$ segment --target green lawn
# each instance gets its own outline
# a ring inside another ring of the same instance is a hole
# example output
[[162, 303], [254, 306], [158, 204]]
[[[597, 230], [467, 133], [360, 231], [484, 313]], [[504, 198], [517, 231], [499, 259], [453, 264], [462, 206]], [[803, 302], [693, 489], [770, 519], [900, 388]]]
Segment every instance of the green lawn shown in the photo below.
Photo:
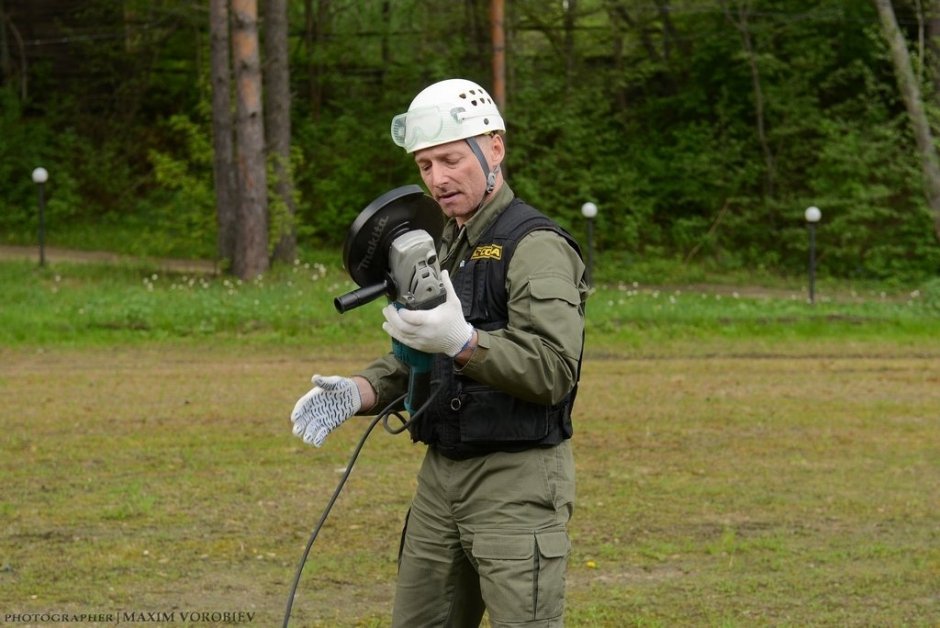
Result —
[[[940, 316], [924, 294], [865, 292], [833, 285], [830, 300], [809, 307], [796, 289], [636, 286], [629, 283], [601, 286], [590, 303], [587, 356], [575, 419], [578, 491], [568, 589], [567, 626], [936, 626], [940, 620]], [[241, 286], [230, 279], [158, 274], [149, 269], [66, 266], [38, 270], [27, 264], [0, 263], [0, 487], [0, 618], [10, 613], [156, 613], [154, 625], [195, 625], [184, 612], [251, 612], [254, 626], [280, 625], [291, 580], [306, 540], [367, 421], [355, 419], [330, 436], [322, 450], [305, 446], [290, 434], [289, 411], [314, 372], [349, 373], [389, 345], [377, 325], [379, 303], [340, 316], [332, 310], [331, 298], [349, 287], [338, 268], [298, 266]], [[388, 626], [399, 534], [423, 448], [378, 430], [368, 443], [305, 568], [291, 626]]]

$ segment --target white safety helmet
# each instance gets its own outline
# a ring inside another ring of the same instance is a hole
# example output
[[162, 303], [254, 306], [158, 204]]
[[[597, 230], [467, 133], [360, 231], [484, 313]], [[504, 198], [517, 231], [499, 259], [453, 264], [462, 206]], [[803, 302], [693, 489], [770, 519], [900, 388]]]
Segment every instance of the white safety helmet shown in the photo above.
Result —
[[494, 100], [484, 89], [474, 82], [463, 79], [449, 79], [428, 86], [413, 99], [407, 112], [394, 117], [391, 126], [391, 133], [393, 141], [410, 153], [426, 148], [497, 131], [505, 131], [505, 125]]

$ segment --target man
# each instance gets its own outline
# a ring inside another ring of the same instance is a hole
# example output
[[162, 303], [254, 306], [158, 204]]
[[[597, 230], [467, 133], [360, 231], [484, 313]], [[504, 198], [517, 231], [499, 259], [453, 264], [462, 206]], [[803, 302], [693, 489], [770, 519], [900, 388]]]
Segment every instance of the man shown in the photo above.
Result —
[[[428, 445], [402, 539], [393, 626], [478, 626], [486, 609], [493, 626], [559, 626], [563, 624], [565, 574], [570, 546], [566, 528], [574, 505], [574, 466], [570, 444], [572, 407], [580, 371], [584, 332], [585, 271], [576, 242], [553, 222], [517, 198], [503, 179], [500, 166], [505, 155], [504, 122], [490, 95], [476, 83], [455, 78], [430, 85], [415, 97], [407, 112], [392, 119], [392, 139], [413, 156], [427, 189], [448, 218], [438, 250], [447, 301], [427, 312], [384, 308], [384, 330], [403, 344], [435, 356], [431, 389], [440, 391], [410, 429], [413, 439]], [[293, 413], [294, 433], [316, 446], [349, 416], [377, 411], [405, 392], [408, 369], [390, 353], [351, 378], [313, 376], [314, 388], [298, 402]]]

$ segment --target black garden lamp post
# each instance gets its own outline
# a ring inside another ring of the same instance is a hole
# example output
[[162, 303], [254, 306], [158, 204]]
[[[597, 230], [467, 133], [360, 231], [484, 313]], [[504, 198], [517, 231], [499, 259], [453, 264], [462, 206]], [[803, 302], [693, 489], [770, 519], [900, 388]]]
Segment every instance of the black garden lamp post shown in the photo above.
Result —
[[586, 219], [587, 225], [587, 263], [586, 278], [589, 285], [592, 285], [593, 261], [593, 223], [598, 211], [596, 204], [592, 202], [585, 202], [582, 206], [581, 210], [583, 215]]
[[45, 266], [45, 226], [44, 207], [45, 203], [44, 196], [44, 186], [48, 179], [48, 171], [42, 167], [36, 167], [32, 173], [32, 181], [38, 185], [38, 236], [39, 242], [40, 266]]
[[805, 210], [804, 216], [807, 223], [809, 240], [809, 257], [808, 264], [809, 286], [809, 304], [815, 304], [815, 284], [816, 262], [816, 240], [815, 233], [817, 224], [821, 218], [821, 212], [818, 207], [812, 206]]

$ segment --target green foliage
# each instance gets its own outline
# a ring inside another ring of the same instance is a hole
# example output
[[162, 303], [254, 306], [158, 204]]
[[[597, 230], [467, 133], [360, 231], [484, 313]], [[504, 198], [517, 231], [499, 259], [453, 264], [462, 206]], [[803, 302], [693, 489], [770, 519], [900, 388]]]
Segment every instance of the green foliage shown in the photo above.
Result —
[[[297, 145], [291, 147], [290, 158], [278, 167], [277, 161], [282, 160], [280, 156], [272, 153], [268, 155], [267, 166], [269, 231], [268, 247], [269, 252], [273, 252], [282, 235], [297, 230], [297, 214], [292, 215], [287, 202], [277, 191], [277, 187], [280, 183], [280, 177], [279, 172], [284, 171], [287, 181], [292, 182], [296, 180], [296, 174], [303, 166], [304, 154]], [[300, 190], [296, 186], [292, 186], [291, 204], [296, 208], [300, 206], [301, 202]]]
[[940, 277], [929, 280], [919, 291], [919, 295], [922, 299], [925, 308], [934, 312], [935, 314], [940, 315]]
[[[632, 259], [690, 260], [728, 271], [799, 273], [805, 264], [807, 241], [801, 212], [812, 203], [824, 211], [819, 230], [820, 274], [916, 282], [940, 271], [940, 247], [924, 197], [920, 163], [873, 5], [832, 0], [672, 3], [666, 13], [646, 1], [581, 0], [569, 14], [564, 3], [519, 0], [508, 5], [507, 176], [514, 191], [583, 238], [582, 204], [590, 199], [600, 207], [595, 238], [598, 249]], [[0, 238], [24, 242], [35, 232], [35, 190], [27, 175], [40, 161], [53, 174], [47, 189], [52, 242], [76, 242], [96, 224], [120, 234], [146, 228], [149, 235], [132, 244], [142, 253], [215, 256], [205, 8], [197, 3], [131, 1], [120, 11], [108, 0], [93, 0], [60, 26], [70, 35], [95, 26], [125, 33], [123, 38], [75, 38], [74, 53], [82, 57], [82, 74], [67, 74], [51, 60], [31, 68], [31, 100], [22, 104], [8, 86], [0, 91]], [[462, 75], [490, 86], [490, 36], [486, 2], [446, 3], [418, 0], [386, 2], [338, 0], [307, 16], [308, 4], [290, 2], [293, 149], [291, 163], [298, 205], [295, 221], [301, 249], [342, 243], [350, 219], [378, 193], [419, 179], [412, 162], [388, 140], [388, 123], [424, 85], [443, 78]], [[269, 194], [270, 236], [273, 242], [289, 215], [280, 199]], [[913, 7], [901, 4], [902, 24], [915, 36]], [[923, 85], [926, 100], [935, 86]]]
[[[169, 151], [149, 150], [149, 159], [153, 167], [155, 181], [159, 186], [148, 201], [149, 208], [148, 217], [152, 224], [155, 232], [168, 239], [183, 251], [198, 251], [205, 257], [215, 243], [215, 208], [212, 169], [213, 151], [206, 124], [197, 124], [184, 115], [175, 115], [170, 117], [166, 123], [169, 135]], [[168, 254], [173, 251], [171, 246], [166, 248]]]
[[38, 225], [38, 193], [31, 174], [35, 168], [42, 166], [49, 172], [49, 180], [44, 186], [46, 227], [53, 233], [78, 213], [81, 205], [77, 182], [71, 169], [67, 166], [68, 148], [75, 139], [75, 135], [68, 133], [59, 136], [50, 125], [42, 120], [24, 119], [18, 100], [12, 89], [0, 87], [0, 234], [11, 240], [34, 239]]
[[[374, 112], [360, 111], [339, 114], [327, 124], [315, 125], [303, 120], [294, 130], [294, 139], [306, 152], [303, 158], [304, 166], [296, 172], [295, 181], [309, 202], [300, 207], [298, 232], [302, 241], [335, 244], [342, 242], [349, 225], [362, 208], [371, 200], [389, 189], [414, 182], [418, 177], [411, 159], [398, 151], [388, 137], [388, 118], [376, 116]], [[358, 146], [354, 156], [349, 150], [349, 146]]]

